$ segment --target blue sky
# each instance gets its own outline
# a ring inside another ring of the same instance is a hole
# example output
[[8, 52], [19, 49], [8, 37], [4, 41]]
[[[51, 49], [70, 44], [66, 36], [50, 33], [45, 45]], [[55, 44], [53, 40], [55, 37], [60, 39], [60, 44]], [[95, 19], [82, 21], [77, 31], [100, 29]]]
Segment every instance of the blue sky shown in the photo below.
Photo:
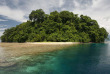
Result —
[[25, 21], [28, 20], [28, 16], [32, 10], [40, 9], [40, 8], [44, 10], [47, 14], [48, 13], [55, 10], [61, 11], [63, 10], [67, 10], [72, 12], [76, 14], [81, 14], [90, 16], [91, 18], [97, 20], [100, 26], [101, 27], [102, 27], [106, 28], [109, 33], [110, 33], [110, 0], [0, 0], [0, 36], [2, 35], [3, 31], [7, 28], [18, 25], [19, 24], [23, 22], [27, 22]]

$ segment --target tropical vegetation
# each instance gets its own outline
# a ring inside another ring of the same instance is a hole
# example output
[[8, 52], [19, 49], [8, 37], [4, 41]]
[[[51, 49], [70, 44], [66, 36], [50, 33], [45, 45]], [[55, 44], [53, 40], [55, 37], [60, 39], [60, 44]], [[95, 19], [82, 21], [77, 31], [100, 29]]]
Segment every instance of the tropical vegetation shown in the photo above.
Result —
[[1, 37], [2, 42], [104, 42], [108, 35], [108, 33], [104, 27], [100, 28], [96, 20], [92, 19], [88, 16], [80, 15], [72, 13], [74, 12], [65, 11], [57, 12], [59, 11], [54, 11], [49, 14], [46, 14], [42, 9], [38, 9], [33, 11], [29, 14], [29, 20], [26, 21], [28, 22], [24, 22], [19, 25], [18, 25], [15, 27], [10, 28], [5, 30], [5, 31]]

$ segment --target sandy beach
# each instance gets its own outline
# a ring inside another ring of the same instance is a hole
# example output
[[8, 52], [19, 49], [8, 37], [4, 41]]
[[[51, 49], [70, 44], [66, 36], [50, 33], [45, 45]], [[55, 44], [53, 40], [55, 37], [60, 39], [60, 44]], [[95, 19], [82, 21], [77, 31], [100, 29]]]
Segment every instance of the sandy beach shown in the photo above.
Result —
[[16, 64], [16, 62], [15, 61], [11, 61], [9, 60], [17, 57], [20, 57], [28, 55], [32, 55], [43, 54], [45, 52], [49, 52], [57, 50], [62, 50], [60, 49], [66, 48], [70, 46], [76, 45], [77, 44], [81, 44], [78, 42], [29, 42], [25, 43], [0, 43], [0, 67], [12, 66]]
[[38, 54], [44, 52], [48, 52], [58, 50], [62, 50], [60, 49], [65, 48], [73, 45], [80, 44], [79, 42], [29, 42], [27, 43], [0, 43], [0, 49], [1, 53], [0, 51], [0, 56], [3, 56], [5, 58], [16, 57], [24, 55], [29, 55]]
[[28, 55], [32, 55], [43, 54], [43, 52], [49, 52], [57, 50], [62, 50], [60, 49], [66, 48], [70, 46], [72, 46], [80, 43], [78, 42], [29, 42], [27, 43], [0, 43], [0, 67], [7, 67], [11, 66], [16, 65], [16, 60], [15, 59], [20, 57]]

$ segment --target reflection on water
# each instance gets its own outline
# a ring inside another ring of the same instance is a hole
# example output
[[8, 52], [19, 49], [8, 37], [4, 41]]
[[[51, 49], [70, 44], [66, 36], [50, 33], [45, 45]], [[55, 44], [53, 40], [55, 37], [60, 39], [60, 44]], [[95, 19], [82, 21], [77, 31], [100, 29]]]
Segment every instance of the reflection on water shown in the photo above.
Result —
[[39, 55], [27, 56], [23, 56], [15, 58], [14, 60], [16, 60], [17, 64], [10, 67], [6, 67], [2, 68], [0, 66], [0, 73], [2, 74], [6, 74], [8, 72], [10, 74], [110, 74], [110, 44], [108, 43], [104, 44], [104, 43], [97, 44], [93, 43], [94, 44], [82, 44], [75, 46], [67, 48], [63, 50], [55, 51], [53, 52], [43, 53]]

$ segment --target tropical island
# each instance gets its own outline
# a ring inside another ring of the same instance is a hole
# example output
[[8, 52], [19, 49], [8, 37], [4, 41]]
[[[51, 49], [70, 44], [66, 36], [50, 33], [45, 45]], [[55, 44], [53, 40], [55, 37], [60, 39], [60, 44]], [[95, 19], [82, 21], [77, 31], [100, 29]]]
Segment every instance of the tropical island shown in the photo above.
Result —
[[5, 31], [1, 37], [1, 41], [4, 42], [36, 42], [93, 42], [97, 43], [104, 42], [107, 37], [108, 37], [108, 33], [104, 27], [100, 28], [96, 20], [92, 19], [88, 16], [80, 15], [79, 17], [78, 14], [74, 14], [73, 12], [65, 11], [57, 12], [59, 11], [54, 11], [49, 14], [45, 14], [45, 13], [42, 9], [38, 9], [33, 11], [29, 14], [29, 20], [26, 21], [28, 22], [24, 22], [19, 25], [18, 25], [15, 27], [10, 28], [5, 30]]

